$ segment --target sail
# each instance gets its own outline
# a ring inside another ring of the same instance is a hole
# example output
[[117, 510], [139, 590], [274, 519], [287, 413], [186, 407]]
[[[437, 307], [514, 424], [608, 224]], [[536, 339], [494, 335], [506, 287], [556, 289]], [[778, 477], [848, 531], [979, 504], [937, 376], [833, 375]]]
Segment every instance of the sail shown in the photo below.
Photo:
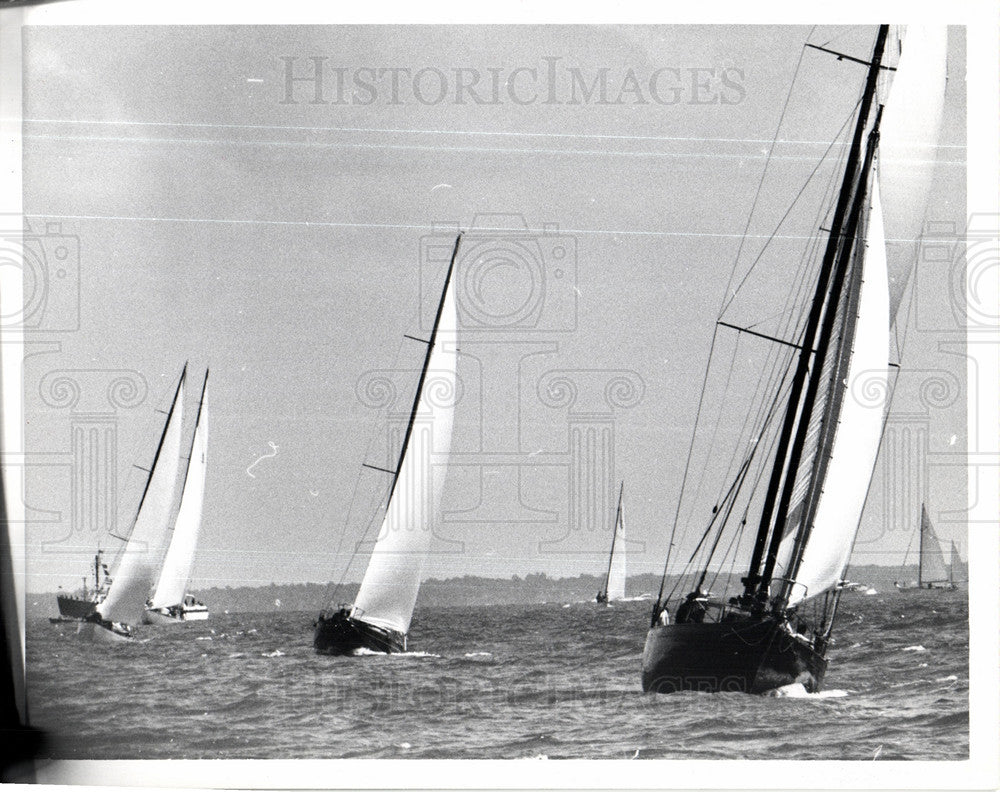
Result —
[[[826, 410], [826, 420], [832, 428], [832, 442], [823, 445], [828, 455], [825, 480], [819, 483], [821, 490], [808, 537], [789, 597], [789, 605], [818, 594], [838, 583], [847, 564], [873, 473], [882, 432], [889, 349], [889, 302], [882, 209], [877, 177], [872, 182], [871, 206], [864, 253], [856, 256], [855, 267], [862, 266], [852, 343], [842, 350], [841, 360], [845, 369], [843, 378], [834, 383], [833, 402], [839, 410]], [[779, 550], [779, 558], [788, 558], [795, 533], [786, 536]]]
[[373, 552], [355, 602], [353, 616], [369, 623], [403, 633], [408, 631], [420, 584], [423, 562], [432, 538], [434, 516], [438, 513], [445, 472], [444, 465], [433, 462], [434, 457], [445, 458], [450, 448], [456, 387], [457, 353], [455, 347], [457, 320], [453, 281], [449, 280], [442, 303], [436, 338], [427, 366], [427, 376], [419, 395], [417, 410], [409, 441]]
[[626, 559], [625, 536], [624, 507], [618, 513], [612, 549], [607, 580], [607, 596], [609, 601], [624, 599], [626, 583]]
[[180, 605], [183, 601], [193, 566], [198, 535], [201, 523], [207, 467], [208, 407], [207, 383], [206, 379], [194, 433], [180, 504], [171, 539], [150, 605], [153, 609]]
[[967, 580], [967, 571], [965, 568], [954, 540], [950, 542], [950, 564], [949, 569], [950, 575], [949, 579], [953, 582], [963, 582]]
[[141, 618], [149, 592], [155, 580], [164, 541], [170, 526], [169, 520], [175, 496], [181, 441], [183, 382], [182, 376], [135, 521], [106, 597], [96, 610], [106, 620], [128, 624], [137, 624]]
[[918, 242], [925, 219], [925, 213], [932, 182], [943, 112], [946, 75], [947, 28], [943, 26], [911, 26], [906, 28], [901, 44], [901, 53], [892, 82], [881, 125], [880, 162], [880, 181], [885, 204], [885, 224], [890, 297], [890, 318], [894, 318], [915, 262]]
[[925, 506], [922, 506], [921, 513], [920, 577], [921, 583], [936, 582], [943, 582], [949, 579], [948, 571], [945, 565], [944, 554], [939, 540], [933, 527]]

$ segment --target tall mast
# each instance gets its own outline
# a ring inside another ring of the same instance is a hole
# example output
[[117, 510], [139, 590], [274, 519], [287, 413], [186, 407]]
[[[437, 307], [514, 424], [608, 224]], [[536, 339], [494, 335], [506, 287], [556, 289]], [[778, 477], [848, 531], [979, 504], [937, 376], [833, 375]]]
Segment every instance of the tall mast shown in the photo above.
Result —
[[[813, 364], [817, 373], [822, 371], [826, 356], [833, 342], [837, 317], [835, 301], [840, 297], [850, 263], [867, 191], [867, 184], [878, 143], [881, 106], [875, 117], [850, 215], [842, 233], [844, 243], [841, 249], [821, 334]], [[828, 460], [820, 459], [810, 484], [802, 519], [797, 528], [786, 577], [778, 600], [782, 606], [787, 602], [792, 580], [797, 573], [811, 528]], [[815, 406], [821, 380], [818, 375], [810, 379], [804, 402], [803, 419], [798, 426], [790, 460], [791, 470], [798, 470], [809, 431], [809, 419]], [[784, 525], [788, 515], [795, 482], [793, 474], [786, 480], [779, 506], [777, 524]], [[765, 581], [771, 580], [782, 537], [777, 532], [772, 535], [764, 572]], [[860, 289], [860, 278], [856, 283]]]
[[130, 533], [134, 528], [149, 489], [153, 474], [160, 456], [169, 426], [172, 415], [176, 406], [181, 387], [186, 377], [187, 363], [186, 361], [176, 387], [175, 392], [170, 409], [167, 414], [152, 464], [151, 464], [144, 488], [130, 528]]
[[436, 339], [445, 301], [452, 276], [462, 235], [461, 231], [457, 236], [432, 328], [430, 339], [426, 342], [427, 346], [425, 358], [417, 385], [413, 403], [389, 493], [386, 504], [390, 502], [399, 478], [400, 473], [412, 432], [418, 409], [422, 391]]
[[922, 566], [924, 555], [924, 522], [926, 514], [926, 509], [924, 505], [921, 506], [921, 518], [918, 530], [919, 530], [918, 557], [918, 588], [922, 588]]
[[623, 492], [624, 482], [622, 481], [620, 485], [620, 489], [613, 530], [611, 549], [609, 555], [609, 559], [604, 588], [604, 593], [607, 597], [610, 579], [610, 575], [614, 556], [614, 552], [618, 528], [621, 517]]
[[204, 399], [207, 388], [207, 383], [209, 375], [209, 369], [207, 369], [204, 377], [203, 384], [199, 398], [198, 408], [187, 456], [187, 465], [185, 466], [184, 481], [186, 482], [188, 472], [190, 468], [192, 454], [193, 454], [195, 440], [203, 408]]
[[[854, 191], [864, 135], [873, 99], [888, 30], [888, 25], [881, 25], [878, 32], [836, 207], [803, 337], [770, 477], [749, 569], [744, 581], [746, 598], [766, 598], [776, 555], [786, 520], [797, 467], [813, 405], [803, 395], [812, 362], [811, 357], [841, 244], [845, 221]], [[769, 534], [772, 538], [765, 571], [761, 575], [760, 568]], [[801, 425], [793, 446], [792, 439], [797, 421]], [[784, 487], [779, 503], [779, 492], [784, 482]]]

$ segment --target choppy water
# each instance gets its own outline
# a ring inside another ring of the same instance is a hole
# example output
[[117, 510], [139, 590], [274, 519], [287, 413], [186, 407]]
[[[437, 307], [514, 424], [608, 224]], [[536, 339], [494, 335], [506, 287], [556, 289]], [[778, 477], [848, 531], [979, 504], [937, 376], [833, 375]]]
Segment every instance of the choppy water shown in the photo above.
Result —
[[311, 613], [213, 615], [209, 622], [142, 628], [142, 641], [114, 646], [91, 644], [75, 636], [75, 625], [31, 621], [27, 634], [28, 690], [33, 724], [50, 732], [47, 754], [55, 758], [555, 758], [967, 759], [969, 718], [967, 599], [964, 592], [896, 592], [878, 596], [844, 595], [823, 695], [769, 698], [737, 694], [642, 694], [638, 680], [649, 602], [626, 602], [607, 608], [588, 603], [503, 607], [418, 608], [407, 655], [336, 658], [315, 655], [311, 647]]

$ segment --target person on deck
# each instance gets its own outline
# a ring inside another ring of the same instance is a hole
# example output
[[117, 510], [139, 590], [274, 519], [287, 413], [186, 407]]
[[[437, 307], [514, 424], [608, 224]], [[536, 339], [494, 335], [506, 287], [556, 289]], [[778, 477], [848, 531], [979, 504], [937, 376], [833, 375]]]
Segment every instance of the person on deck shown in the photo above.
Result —
[[703, 623], [707, 610], [705, 603], [707, 602], [707, 594], [699, 589], [688, 594], [685, 600], [678, 608], [676, 616], [676, 623]]

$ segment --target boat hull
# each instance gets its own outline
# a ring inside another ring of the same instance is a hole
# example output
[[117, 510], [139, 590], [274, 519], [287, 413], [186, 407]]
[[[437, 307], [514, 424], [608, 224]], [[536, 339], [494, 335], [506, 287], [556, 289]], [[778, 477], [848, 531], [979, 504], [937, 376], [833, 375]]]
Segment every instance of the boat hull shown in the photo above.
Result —
[[652, 627], [648, 632], [643, 655], [642, 684], [644, 691], [662, 693], [685, 691], [763, 693], [795, 683], [802, 684], [809, 693], [819, 690], [827, 667], [826, 659], [803, 639], [795, 637], [782, 623], [768, 617], [760, 618], [748, 617], [732, 621], [672, 624]]
[[208, 619], [209, 613], [208, 608], [202, 605], [190, 608], [186, 607], [161, 608], [157, 609], [147, 608], [143, 615], [143, 623], [153, 625], [166, 625], [192, 621], [203, 621]]
[[360, 649], [387, 654], [404, 652], [406, 648], [406, 634], [373, 625], [351, 616], [344, 610], [335, 612], [325, 612], [319, 616], [314, 625], [314, 648], [317, 653], [331, 655], [353, 655]]
[[68, 595], [57, 595], [57, 600], [60, 616], [69, 619], [83, 619], [93, 613], [97, 605], [96, 601], [92, 599], [84, 599], [79, 597]]
[[134, 636], [129, 628], [102, 620], [95, 614], [83, 621], [78, 625], [77, 634], [81, 637], [96, 643], [117, 644], [133, 640]]

